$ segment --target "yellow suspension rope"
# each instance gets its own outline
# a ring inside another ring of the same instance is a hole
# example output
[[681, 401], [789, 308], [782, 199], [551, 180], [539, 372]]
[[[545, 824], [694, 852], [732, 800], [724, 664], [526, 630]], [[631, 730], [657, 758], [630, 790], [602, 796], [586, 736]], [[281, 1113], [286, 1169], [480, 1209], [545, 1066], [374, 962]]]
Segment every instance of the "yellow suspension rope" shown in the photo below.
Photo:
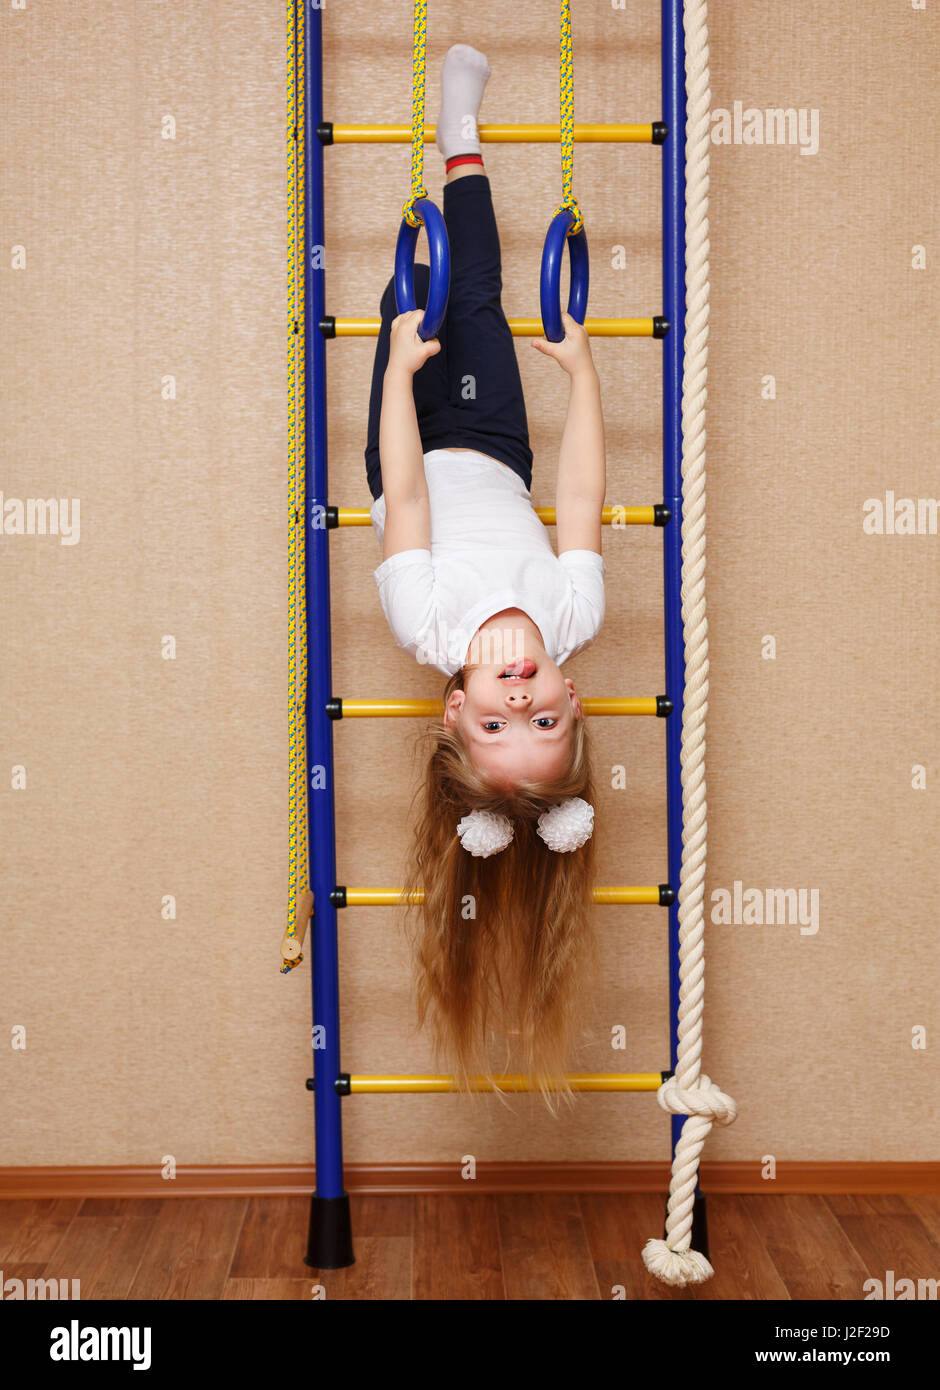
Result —
[[426, 62], [427, 0], [415, 0], [414, 10], [413, 63], [413, 98], [411, 195], [403, 207], [403, 218], [411, 227], [420, 227], [424, 223], [413, 207], [416, 200], [429, 197], [423, 182], [423, 162]]
[[300, 948], [312, 905], [308, 882], [305, 725], [304, 714], [307, 680], [306, 653], [305, 562], [303, 538], [305, 497], [304, 420], [304, 355], [302, 350], [304, 318], [304, 99], [303, 69], [299, 57], [303, 52], [303, 7], [287, 0], [288, 44], [287, 101], [288, 159], [287, 179], [288, 229], [288, 558], [289, 578], [288, 641], [289, 800], [289, 896], [286, 933], [282, 945], [282, 973], [288, 973], [303, 960]]
[[570, 13], [570, 0], [562, 0], [560, 24], [560, 137], [561, 141], [563, 198], [555, 211], [555, 215], [567, 210], [571, 212], [574, 220], [566, 235], [571, 236], [581, 231], [584, 225], [582, 216], [577, 200], [572, 193], [574, 121], [573, 74], [572, 45]]

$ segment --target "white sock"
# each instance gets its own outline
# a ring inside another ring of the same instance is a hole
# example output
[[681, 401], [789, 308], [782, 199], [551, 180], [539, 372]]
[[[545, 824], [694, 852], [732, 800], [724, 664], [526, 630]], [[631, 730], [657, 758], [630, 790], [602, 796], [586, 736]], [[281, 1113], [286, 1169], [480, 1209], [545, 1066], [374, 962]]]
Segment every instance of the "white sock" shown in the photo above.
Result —
[[491, 71], [485, 55], [467, 45], [457, 44], [450, 48], [442, 65], [441, 87], [442, 95], [441, 110], [436, 125], [436, 143], [445, 161], [461, 154], [481, 154], [477, 125], [477, 119], [486, 83]]

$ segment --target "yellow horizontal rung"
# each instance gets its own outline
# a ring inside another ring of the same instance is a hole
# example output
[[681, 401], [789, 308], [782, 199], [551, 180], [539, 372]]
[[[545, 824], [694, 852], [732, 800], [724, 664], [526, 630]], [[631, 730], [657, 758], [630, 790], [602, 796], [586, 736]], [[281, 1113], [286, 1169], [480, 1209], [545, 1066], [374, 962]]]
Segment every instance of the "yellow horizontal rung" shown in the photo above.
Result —
[[[452, 1092], [460, 1090], [453, 1077], [444, 1075], [351, 1075], [348, 1084], [350, 1093], [431, 1093]], [[646, 1073], [595, 1073], [571, 1074], [566, 1078], [572, 1090], [599, 1092], [656, 1091], [662, 1086], [662, 1075], [658, 1072]], [[503, 1075], [495, 1078], [496, 1086], [488, 1077], [472, 1077], [469, 1089], [476, 1091], [526, 1092], [534, 1089], [527, 1077], [519, 1075]]]
[[[593, 902], [600, 904], [660, 905], [660, 889], [658, 885], [643, 886], [599, 886], [592, 889]], [[405, 900], [404, 890], [399, 888], [362, 888], [344, 887], [345, 906], [392, 906], [402, 904]], [[412, 899], [416, 904], [422, 902], [424, 897], [423, 890], [416, 890]]]
[[[529, 124], [484, 124], [477, 127], [481, 142], [498, 143], [558, 143], [560, 139], [559, 123]], [[351, 124], [332, 124], [331, 143], [363, 143], [367, 144], [404, 143], [410, 144], [412, 140], [412, 125], [381, 124], [377, 125]], [[654, 128], [652, 123], [630, 124], [587, 124], [574, 125], [574, 141], [586, 143], [653, 143]], [[436, 136], [436, 126], [424, 125], [424, 143], [434, 143]]]
[[661, 894], [659, 885], [649, 885], [623, 886], [611, 885], [609, 886], [596, 886], [592, 891], [593, 901], [598, 904], [609, 905], [661, 905]]
[[[341, 718], [370, 717], [437, 717], [443, 714], [443, 701], [439, 699], [352, 699], [342, 698], [341, 703]], [[581, 702], [584, 712], [589, 715], [656, 716], [658, 712], [657, 701], [655, 697], [585, 697]]]
[[[655, 508], [651, 506], [605, 506], [602, 511], [602, 523], [606, 525], [655, 525]], [[371, 524], [370, 512], [369, 508], [341, 508], [337, 509], [337, 526], [367, 526]], [[552, 507], [543, 507], [535, 509], [541, 520], [547, 525], [556, 525], [556, 509]]]
[[[654, 337], [654, 318], [587, 318], [584, 325], [591, 337]], [[380, 318], [357, 318], [337, 317], [331, 321], [331, 337], [378, 337], [380, 326]], [[508, 318], [508, 324], [514, 337], [543, 337], [543, 327], [541, 318]]]
[[586, 697], [581, 700], [584, 713], [594, 716], [655, 716], [659, 713], [657, 697]]
[[443, 712], [443, 701], [439, 699], [344, 699], [342, 701], [342, 718], [369, 717], [425, 717], [432, 718], [441, 716]]

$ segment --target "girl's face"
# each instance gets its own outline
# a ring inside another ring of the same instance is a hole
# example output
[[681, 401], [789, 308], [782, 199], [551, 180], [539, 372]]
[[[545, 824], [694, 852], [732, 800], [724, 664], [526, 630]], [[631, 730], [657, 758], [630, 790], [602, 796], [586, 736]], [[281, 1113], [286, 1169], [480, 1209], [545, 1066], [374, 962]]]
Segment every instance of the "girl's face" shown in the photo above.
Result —
[[582, 707], [571, 680], [562, 677], [559, 668], [538, 643], [525, 645], [536, 647], [536, 652], [508, 664], [502, 662], [474, 664], [466, 673], [463, 691], [452, 692], [443, 715], [445, 726], [458, 729], [476, 769], [501, 786], [512, 786], [523, 780], [541, 781], [561, 777], [569, 765], [575, 721], [582, 717]]

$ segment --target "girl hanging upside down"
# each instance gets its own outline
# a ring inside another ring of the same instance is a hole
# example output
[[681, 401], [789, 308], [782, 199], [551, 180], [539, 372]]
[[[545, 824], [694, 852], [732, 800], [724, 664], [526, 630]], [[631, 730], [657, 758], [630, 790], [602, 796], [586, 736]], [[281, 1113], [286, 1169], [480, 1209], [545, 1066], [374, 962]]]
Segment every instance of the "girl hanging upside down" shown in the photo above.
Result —
[[[437, 144], [447, 163], [443, 207], [451, 251], [451, 293], [438, 340], [420, 340], [421, 309], [397, 316], [393, 280], [383, 294], [365, 456], [382, 561], [375, 573], [383, 610], [399, 646], [446, 674], [443, 722], [431, 730], [429, 758], [406, 889], [424, 891], [416, 913], [419, 1017], [433, 1022], [438, 1048], [463, 1086], [473, 1074], [495, 1075], [491, 1044], [494, 1028], [506, 1039], [502, 1070], [520, 1070], [548, 1096], [563, 1091], [575, 1006], [590, 943], [594, 800], [584, 716], [575, 686], [559, 668], [595, 640], [606, 612], [600, 524], [606, 489], [605, 444], [599, 385], [586, 331], [566, 313], [563, 342], [532, 342], [569, 376], [568, 410], [559, 452], [556, 492], [557, 556], [530, 499], [532, 456], [516, 350], [501, 304], [500, 246], [490, 190], [477, 139], [477, 115], [490, 68], [484, 55], [459, 44], [444, 59]], [[415, 266], [416, 303], [426, 304], [429, 268]]]

